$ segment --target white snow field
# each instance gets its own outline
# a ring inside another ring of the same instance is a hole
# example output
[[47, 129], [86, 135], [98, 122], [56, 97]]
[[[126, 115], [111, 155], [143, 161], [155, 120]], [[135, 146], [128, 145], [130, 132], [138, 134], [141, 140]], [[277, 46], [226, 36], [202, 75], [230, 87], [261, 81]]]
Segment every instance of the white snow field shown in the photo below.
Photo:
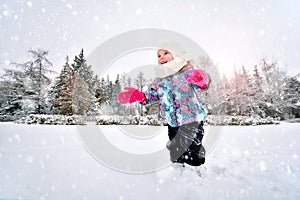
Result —
[[[98, 161], [88, 152], [80, 140], [76, 126], [50, 125], [25, 125], [10, 123], [0, 123], [0, 200], [22, 199], [81, 200], [87, 199], [116, 200], [136, 199], [140, 200], [167, 199], [177, 200], [187, 199], [191, 200], [212, 199], [245, 199], [249, 200], [258, 199], [262, 200], [269, 199], [296, 200], [300, 199], [300, 123], [293, 124], [282, 122], [280, 125], [246, 126], [231, 126], [223, 127], [221, 136], [211, 153], [207, 156], [206, 169], [202, 172], [202, 177], [197, 176], [195, 172], [187, 168], [180, 174], [171, 166], [149, 173], [134, 174], [121, 172], [105, 166]], [[154, 150], [164, 145], [167, 139], [167, 132], [155, 140], [160, 140], [159, 145], [154, 147]], [[115, 126], [101, 126], [106, 133], [113, 133]], [[125, 148], [126, 144], [120, 136], [119, 148]], [[128, 143], [129, 151], [135, 148], [135, 143]]]

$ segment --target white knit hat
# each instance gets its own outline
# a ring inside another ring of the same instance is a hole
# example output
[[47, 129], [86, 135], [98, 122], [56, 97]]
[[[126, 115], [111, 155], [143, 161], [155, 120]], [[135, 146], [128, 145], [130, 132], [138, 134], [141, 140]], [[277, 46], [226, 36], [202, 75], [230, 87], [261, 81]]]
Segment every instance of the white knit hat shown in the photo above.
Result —
[[183, 67], [187, 64], [187, 60], [185, 56], [185, 51], [183, 47], [178, 43], [174, 42], [165, 42], [167, 43], [163, 43], [158, 47], [158, 51], [163, 49], [168, 51], [172, 54], [173, 58], [173, 60], [169, 62], [158, 66], [155, 71], [156, 71], [157, 76], [162, 78], [163, 77], [169, 76], [174, 74], [178, 72]]
[[167, 42], [163, 43], [159, 45], [158, 50], [165, 49], [163, 50], [167, 50], [173, 54], [171, 55], [179, 56], [185, 58], [185, 55], [186, 53], [183, 47], [180, 43], [174, 42]]

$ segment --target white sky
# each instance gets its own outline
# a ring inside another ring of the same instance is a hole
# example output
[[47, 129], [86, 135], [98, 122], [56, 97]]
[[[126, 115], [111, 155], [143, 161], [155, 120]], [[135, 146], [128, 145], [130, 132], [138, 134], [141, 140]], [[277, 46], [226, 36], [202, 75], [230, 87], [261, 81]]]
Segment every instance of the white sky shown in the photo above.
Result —
[[[300, 1], [294, 0], [249, 0], [205, 1], [199, 0], [181, 1], [143, 0], [145, 1], [131, 0], [127, 1], [89, 0], [71, 1], [67, 0], [39, 1], [18, 1], [0, 0], [0, 68], [4, 68], [11, 62], [23, 62], [28, 60], [27, 50], [41, 48], [49, 50], [49, 59], [54, 65], [54, 70], [59, 71], [64, 63], [64, 57], [68, 54], [71, 60], [84, 48], [86, 57], [97, 47], [110, 38], [124, 32], [142, 28], [156, 28], [172, 30], [188, 37], [196, 42], [208, 53], [219, 68], [220, 72], [231, 73], [235, 65], [238, 69], [243, 65], [250, 70], [264, 56], [271, 58], [276, 57], [282, 66], [287, 66], [288, 72], [294, 75], [300, 72], [300, 57], [299, 53], [300, 41]], [[141, 58], [141, 65], [148, 64]]]

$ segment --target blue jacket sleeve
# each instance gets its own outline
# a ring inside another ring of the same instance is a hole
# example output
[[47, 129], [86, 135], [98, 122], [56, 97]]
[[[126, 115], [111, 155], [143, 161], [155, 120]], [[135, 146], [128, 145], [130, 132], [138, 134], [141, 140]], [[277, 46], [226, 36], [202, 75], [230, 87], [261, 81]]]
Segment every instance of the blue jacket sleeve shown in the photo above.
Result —
[[142, 105], [149, 105], [155, 103], [160, 100], [160, 96], [159, 98], [157, 83], [158, 85], [158, 80], [156, 80], [149, 88], [148, 90], [144, 92], [146, 99], [146, 103]]

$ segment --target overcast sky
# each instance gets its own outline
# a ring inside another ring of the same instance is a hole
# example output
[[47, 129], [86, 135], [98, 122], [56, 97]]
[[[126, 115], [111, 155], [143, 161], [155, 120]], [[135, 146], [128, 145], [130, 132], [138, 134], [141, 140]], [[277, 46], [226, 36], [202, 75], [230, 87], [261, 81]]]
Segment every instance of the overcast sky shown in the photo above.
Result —
[[[202, 47], [210, 56], [222, 72], [230, 73], [235, 65], [238, 68], [244, 65], [251, 71], [253, 66], [258, 63], [260, 58], [265, 57], [271, 58], [276, 57], [281, 66], [287, 66], [288, 73], [295, 74], [299, 73], [300, 55], [299, 49], [300, 45], [300, 0], [228, 0], [224, 1], [220, 0], [208, 1], [197, 0], [173, 1], [154, 0], [132, 1], [87, 0], [77, 1], [62, 0], [22, 1], [0, 0], [0, 68], [8, 67], [10, 62], [23, 62], [28, 60], [27, 50], [41, 48], [49, 50], [49, 59], [54, 65], [54, 70], [59, 71], [64, 63], [65, 56], [69, 55], [72, 60], [84, 47], [86, 57], [97, 47], [110, 38], [124, 32], [142, 28], [156, 28], [172, 30], [189, 37]], [[141, 64], [147, 64], [141, 58]]]

